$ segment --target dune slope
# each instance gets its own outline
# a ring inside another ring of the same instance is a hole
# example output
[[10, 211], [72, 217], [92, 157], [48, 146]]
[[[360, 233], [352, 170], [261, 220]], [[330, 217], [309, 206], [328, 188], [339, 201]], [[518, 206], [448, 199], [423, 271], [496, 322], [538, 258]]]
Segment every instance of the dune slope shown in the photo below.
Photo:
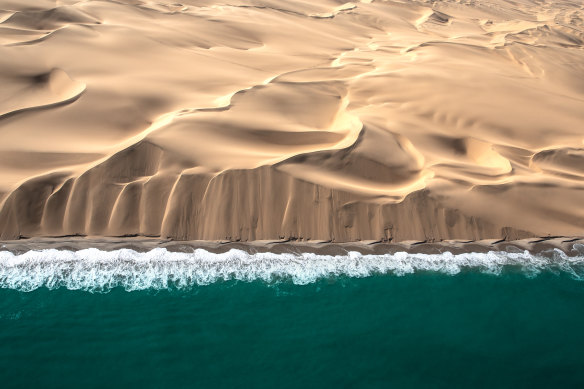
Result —
[[0, 0], [0, 240], [37, 236], [151, 236], [164, 238], [221, 240], [300, 239], [344, 241], [369, 240], [513, 239], [534, 236], [584, 236], [584, 6], [581, 1], [491, 0], [396, 1], [274, 0], [231, 1], [71, 0]]

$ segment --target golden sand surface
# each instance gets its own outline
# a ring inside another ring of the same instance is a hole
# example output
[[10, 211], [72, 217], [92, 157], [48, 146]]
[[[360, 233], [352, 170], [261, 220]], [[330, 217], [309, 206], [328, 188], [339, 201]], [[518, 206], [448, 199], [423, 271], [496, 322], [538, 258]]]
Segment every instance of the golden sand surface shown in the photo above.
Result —
[[366, 0], [349, 3], [331, 0], [187, 0], [180, 3], [146, 0], [0, 0], [0, 239], [74, 235], [107, 236], [145, 236], [176, 239], [230, 240], [295, 239], [343, 242], [365, 240], [519, 239], [534, 236], [584, 236], [584, 3], [580, 0], [403, 0]]

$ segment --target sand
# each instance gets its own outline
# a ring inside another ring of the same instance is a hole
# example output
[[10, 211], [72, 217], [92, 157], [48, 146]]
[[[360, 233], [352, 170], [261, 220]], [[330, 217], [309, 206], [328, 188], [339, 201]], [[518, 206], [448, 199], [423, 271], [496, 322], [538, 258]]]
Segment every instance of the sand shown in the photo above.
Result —
[[182, 3], [144, 0], [96, 1], [0, 0], [0, 240], [34, 237], [82, 236], [105, 237], [139, 236], [161, 239], [242, 241], [285, 240], [348, 242], [365, 241], [513, 240], [533, 237], [584, 236], [584, 6], [581, 1], [480, 0], [440, 1], [365, 1], [349, 3], [329, 0], [186, 1]]
[[[439, 255], [443, 253], [450, 253], [454, 255], [466, 253], [516, 253], [536, 255], [554, 260], [559, 260], [558, 254], [570, 257], [581, 257], [584, 253], [584, 238], [568, 238], [562, 237], [521, 239], [512, 241], [487, 239], [472, 241], [445, 240], [438, 242], [415, 241], [389, 242], [370, 241], [348, 242], [274, 240], [263, 240], [244, 242], [202, 240], [177, 241], [168, 239], [137, 237], [62, 237], [52, 238], [36, 237], [27, 239], [0, 241], [0, 252], [6, 251], [19, 255], [32, 251], [53, 250], [65, 251], [72, 253], [87, 249], [95, 249], [106, 252], [127, 249], [142, 253], [161, 248], [169, 252], [192, 253], [199, 248], [211, 253], [225, 253], [236, 249], [250, 254], [261, 253], [281, 254], [286, 253], [298, 254], [313, 253], [319, 255], [343, 256], [351, 252], [376, 255], [394, 254], [398, 252], [406, 252], [410, 254], [422, 254]], [[47, 255], [52, 258], [52, 254]]]

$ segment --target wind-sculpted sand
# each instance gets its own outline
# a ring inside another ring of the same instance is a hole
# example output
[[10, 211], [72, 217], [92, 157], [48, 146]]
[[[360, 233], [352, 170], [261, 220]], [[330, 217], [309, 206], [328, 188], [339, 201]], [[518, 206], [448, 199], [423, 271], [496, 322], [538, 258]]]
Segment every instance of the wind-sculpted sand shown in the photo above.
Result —
[[236, 240], [291, 239], [346, 241], [369, 240], [515, 239], [536, 236], [584, 236], [584, 6], [581, 1], [478, 1], [365, 1], [350, 3], [328, 0], [187, 1], [180, 3], [147, 0], [85, 1], [0, 0], [0, 240], [37, 236], [146, 236], [176, 239]]

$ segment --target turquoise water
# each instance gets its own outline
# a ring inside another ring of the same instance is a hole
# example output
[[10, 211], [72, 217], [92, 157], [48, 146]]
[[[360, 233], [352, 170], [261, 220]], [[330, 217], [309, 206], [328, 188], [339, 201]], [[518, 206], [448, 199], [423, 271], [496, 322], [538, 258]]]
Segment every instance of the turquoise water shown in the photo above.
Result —
[[[364, 275], [330, 274], [301, 285], [290, 277], [267, 281], [260, 278], [241, 281], [228, 274], [205, 285], [176, 283], [167, 288], [153, 286], [132, 292], [122, 281], [98, 293], [64, 287], [53, 279], [33, 288], [8, 283], [18, 273], [0, 272], [0, 366], [0, 388], [34, 387], [45, 388], [95, 387], [188, 388], [361, 387], [584, 387], [584, 283], [571, 271], [544, 268], [537, 274], [517, 266], [504, 267], [500, 272], [473, 266], [453, 271], [377, 272]], [[71, 272], [60, 273], [60, 277], [73, 277]]]

